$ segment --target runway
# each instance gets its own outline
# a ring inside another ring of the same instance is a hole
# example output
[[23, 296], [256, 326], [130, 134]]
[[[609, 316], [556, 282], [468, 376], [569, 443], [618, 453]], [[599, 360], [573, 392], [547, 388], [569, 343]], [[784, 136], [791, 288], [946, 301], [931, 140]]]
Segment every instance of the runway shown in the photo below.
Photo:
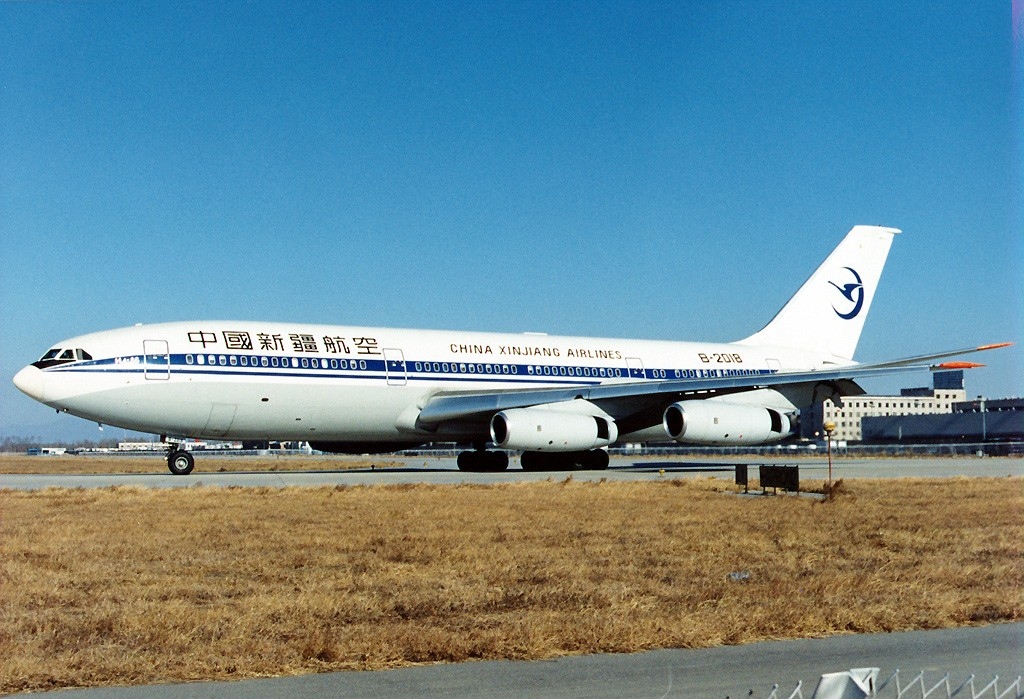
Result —
[[[654, 699], [768, 697], [776, 683], [781, 697], [788, 697], [800, 681], [803, 696], [810, 697], [820, 674], [860, 667], [879, 667], [879, 686], [898, 668], [903, 688], [922, 670], [929, 689], [949, 673], [953, 690], [974, 673], [977, 691], [998, 675], [1000, 692], [1024, 671], [1024, 622], [976, 628], [842, 636], [822, 639], [769, 642], [698, 650], [663, 650], [627, 655], [593, 655], [562, 658], [546, 662], [492, 661], [430, 666], [374, 672], [346, 672], [257, 680], [159, 685], [144, 687], [65, 690], [37, 695], [73, 699], [216, 699], [344, 697], [387, 698], [393, 697], [506, 699], [510, 698], [647, 697]], [[878, 696], [896, 696], [894, 680]]]
[[[733, 479], [735, 463], [750, 464], [750, 478], [756, 478], [756, 466], [760, 464], [794, 464], [799, 466], [801, 479], [808, 482], [825, 481], [829, 472], [826, 461], [743, 458], [696, 459], [692, 457], [614, 457], [608, 470], [600, 471], [523, 472], [514, 458], [508, 471], [497, 473], [473, 473], [458, 471], [454, 458], [420, 457], [388, 457], [387, 461], [401, 463], [399, 467], [305, 471], [225, 472], [200, 470], [217, 463], [218, 458], [199, 454], [200, 469], [188, 476], [175, 476], [168, 473], [124, 474], [45, 474], [45, 457], [40, 457], [40, 474], [0, 474], [0, 488], [32, 490], [54, 487], [75, 488], [102, 488], [116, 486], [131, 486], [157, 488], [188, 487], [309, 487], [343, 485], [374, 485], [419, 483], [445, 485], [466, 483], [487, 484], [555, 479], [633, 481], [709, 476]], [[834, 459], [833, 478], [910, 478], [999, 477], [1024, 475], [1024, 458], [952, 457], [948, 458], [922, 458]]]

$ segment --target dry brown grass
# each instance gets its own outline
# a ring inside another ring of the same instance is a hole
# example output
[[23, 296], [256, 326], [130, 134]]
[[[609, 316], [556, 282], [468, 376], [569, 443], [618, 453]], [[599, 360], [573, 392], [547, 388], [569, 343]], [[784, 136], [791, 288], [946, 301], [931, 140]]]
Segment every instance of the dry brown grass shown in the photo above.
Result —
[[[222, 456], [196, 451], [195, 474], [221, 472], [254, 471], [263, 472], [286, 471], [333, 471], [353, 469], [392, 468], [406, 465], [388, 455], [372, 456], [268, 454], [263, 456]], [[33, 456], [0, 453], [0, 474], [100, 474], [169, 473], [164, 454], [142, 455], [45, 455]], [[437, 462], [436, 457], [423, 457], [422, 462], [427, 467]]]
[[[965, 625], [1023, 618], [1024, 480], [1008, 478], [856, 482], [844, 484], [830, 503], [807, 497], [736, 497], [724, 481], [701, 479], [622, 483], [545, 482], [488, 486], [392, 486], [301, 489], [115, 489], [0, 493], [0, 586], [0, 692], [59, 687], [245, 677], [485, 658], [540, 658], [565, 654], [733, 644], [765, 639]], [[736, 570], [750, 573], [742, 583], [729, 580]]]

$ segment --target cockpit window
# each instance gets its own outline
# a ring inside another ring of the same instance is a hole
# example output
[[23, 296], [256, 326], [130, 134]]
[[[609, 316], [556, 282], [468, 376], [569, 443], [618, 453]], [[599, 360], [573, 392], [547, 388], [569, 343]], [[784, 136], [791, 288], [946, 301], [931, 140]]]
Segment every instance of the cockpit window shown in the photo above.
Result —
[[40, 369], [76, 361], [91, 360], [93, 359], [92, 355], [80, 348], [69, 349], [53, 348], [44, 354], [38, 361], [32, 364]]

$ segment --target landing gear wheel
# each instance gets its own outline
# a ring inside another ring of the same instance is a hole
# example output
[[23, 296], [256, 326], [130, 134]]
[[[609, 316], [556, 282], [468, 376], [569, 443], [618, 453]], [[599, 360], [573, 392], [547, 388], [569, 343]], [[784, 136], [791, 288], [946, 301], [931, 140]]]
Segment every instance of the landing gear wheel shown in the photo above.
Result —
[[571, 465], [567, 460], [571, 455], [564, 453], [532, 452], [528, 451], [522, 454], [520, 458], [520, 463], [522, 470], [533, 472], [544, 472], [564, 470], [571, 470]]
[[475, 456], [475, 452], [467, 451], [459, 453], [457, 460], [457, 466], [459, 470], [469, 472], [475, 472], [479, 471], [478, 460]]
[[493, 472], [501, 472], [508, 469], [509, 459], [507, 452], [499, 451], [489, 452], [488, 461], [489, 469]]
[[189, 475], [193, 470], [195, 465], [194, 458], [188, 451], [182, 450], [175, 450], [170, 453], [167, 458], [168, 467], [171, 473], [175, 475]]
[[458, 454], [457, 463], [459, 470], [470, 472], [499, 472], [508, 469], [508, 453], [501, 451], [465, 451]]
[[608, 452], [601, 449], [584, 452], [581, 465], [583, 470], [606, 470], [609, 465], [609, 456]]
[[608, 452], [602, 449], [573, 452], [524, 452], [520, 458], [521, 468], [525, 471], [539, 472], [584, 470], [604, 470], [608, 468], [609, 462]]

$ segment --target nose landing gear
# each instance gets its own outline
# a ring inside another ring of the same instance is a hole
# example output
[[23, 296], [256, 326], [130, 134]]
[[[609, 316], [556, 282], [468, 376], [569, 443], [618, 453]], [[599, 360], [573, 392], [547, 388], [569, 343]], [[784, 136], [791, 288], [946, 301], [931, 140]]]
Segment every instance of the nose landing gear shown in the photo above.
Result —
[[172, 446], [167, 457], [167, 464], [171, 473], [175, 475], [188, 475], [193, 471], [195, 464], [194, 458], [191, 453], [183, 449], [177, 448], [177, 446]]

